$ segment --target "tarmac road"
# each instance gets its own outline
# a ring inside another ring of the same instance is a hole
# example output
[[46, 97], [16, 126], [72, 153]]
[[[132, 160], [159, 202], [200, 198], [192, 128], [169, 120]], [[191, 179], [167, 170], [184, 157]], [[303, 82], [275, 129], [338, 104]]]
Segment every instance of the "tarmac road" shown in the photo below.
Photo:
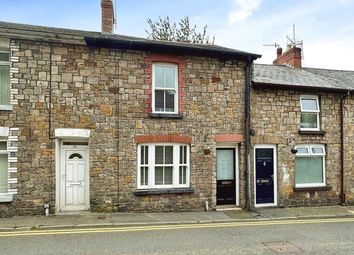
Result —
[[72, 229], [52, 230], [17, 231], [0, 232], [0, 255], [31, 254], [35, 255], [66, 254], [94, 255], [124, 254], [262, 254], [354, 254], [354, 218], [339, 218], [337, 219], [319, 219], [241, 222], [216, 223], [208, 224], [186, 224], [128, 227]]

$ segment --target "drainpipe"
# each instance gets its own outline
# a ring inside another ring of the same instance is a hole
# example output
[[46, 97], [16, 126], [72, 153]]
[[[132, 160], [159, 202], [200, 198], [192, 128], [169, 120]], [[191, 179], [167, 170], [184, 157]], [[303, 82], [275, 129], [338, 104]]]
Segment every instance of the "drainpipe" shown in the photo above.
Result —
[[252, 62], [251, 58], [248, 58], [248, 60], [245, 67], [245, 158], [246, 182], [246, 207], [249, 211], [251, 208], [251, 184], [250, 163], [250, 90], [251, 84], [250, 69]]
[[346, 202], [345, 200], [344, 181], [344, 101], [347, 96], [350, 96], [352, 91], [348, 91], [347, 93], [341, 96], [340, 103], [340, 145], [341, 149], [340, 158], [341, 163], [340, 170], [340, 179], [341, 183], [340, 192], [341, 192], [340, 197], [340, 202], [342, 206], [345, 206]]
[[[53, 62], [52, 64], [53, 44], [49, 43], [50, 50], [49, 59], [49, 79], [48, 90], [49, 88], [48, 97], [49, 95], [48, 102], [48, 131], [49, 145], [49, 149], [53, 150], [53, 146], [52, 127], [52, 68]], [[45, 214], [47, 216], [49, 216], [50, 210], [50, 203], [56, 199], [53, 196], [55, 187], [53, 179], [54, 179], [53, 167], [53, 163], [54, 159], [52, 154], [51, 159], [49, 164], [50, 178], [50, 197], [48, 203], [44, 204]]]

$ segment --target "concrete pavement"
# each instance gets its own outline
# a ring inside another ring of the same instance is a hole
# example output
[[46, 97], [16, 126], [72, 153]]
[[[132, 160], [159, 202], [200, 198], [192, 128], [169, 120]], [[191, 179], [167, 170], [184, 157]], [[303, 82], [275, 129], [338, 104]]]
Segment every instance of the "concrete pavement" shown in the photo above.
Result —
[[354, 217], [354, 207], [331, 206], [329, 207], [309, 207], [287, 208], [268, 208], [258, 209], [254, 211], [238, 210], [234, 210], [202, 212], [167, 212], [145, 213], [98, 213], [82, 212], [77, 214], [57, 215], [52, 215], [48, 217], [42, 216], [36, 216], [32, 217], [28, 216], [8, 218], [0, 218], [0, 231], [17, 230], [45, 229], [66, 228], [100, 227], [121, 226], [157, 225], [166, 224], [181, 224], [225, 222], [249, 221], [295, 219], [318, 218]]

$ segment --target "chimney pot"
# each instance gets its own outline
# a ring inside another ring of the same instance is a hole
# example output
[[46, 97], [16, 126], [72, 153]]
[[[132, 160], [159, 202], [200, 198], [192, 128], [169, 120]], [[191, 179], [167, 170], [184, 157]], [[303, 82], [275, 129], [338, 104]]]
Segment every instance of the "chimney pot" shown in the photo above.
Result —
[[102, 33], [106, 33], [111, 34], [113, 33], [114, 23], [114, 13], [112, 0], [101, 0], [102, 19]]
[[294, 68], [300, 68], [302, 67], [301, 58], [301, 48], [294, 46], [293, 47], [287, 48], [287, 50], [283, 53], [281, 48], [277, 48], [277, 57], [273, 62], [273, 64], [282, 65], [286, 65], [290, 66]]
[[282, 55], [282, 48], [280, 47], [278, 47], [276, 51], [277, 55], [277, 59], [278, 58]]

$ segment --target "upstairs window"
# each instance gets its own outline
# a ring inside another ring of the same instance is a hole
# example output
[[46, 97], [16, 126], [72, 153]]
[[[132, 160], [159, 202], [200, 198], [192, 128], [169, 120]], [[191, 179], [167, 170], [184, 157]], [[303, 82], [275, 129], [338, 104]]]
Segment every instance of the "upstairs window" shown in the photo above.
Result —
[[142, 144], [138, 146], [138, 163], [137, 186], [139, 189], [156, 188], [168, 188], [189, 187], [189, 146], [182, 144]]
[[9, 44], [9, 40], [4, 39], [0, 39], [0, 105], [10, 105], [10, 55]]
[[312, 187], [325, 186], [325, 149], [324, 145], [303, 145], [299, 146], [296, 146], [297, 151], [295, 161], [295, 183], [296, 187]]
[[153, 64], [153, 76], [152, 74], [153, 80], [153, 100], [152, 108], [154, 113], [167, 113], [178, 114], [178, 71], [177, 65], [169, 64], [155, 63], [157, 64]]
[[319, 131], [319, 116], [320, 110], [319, 105], [319, 101], [317, 96], [300, 96], [301, 113], [300, 130], [317, 131]]

